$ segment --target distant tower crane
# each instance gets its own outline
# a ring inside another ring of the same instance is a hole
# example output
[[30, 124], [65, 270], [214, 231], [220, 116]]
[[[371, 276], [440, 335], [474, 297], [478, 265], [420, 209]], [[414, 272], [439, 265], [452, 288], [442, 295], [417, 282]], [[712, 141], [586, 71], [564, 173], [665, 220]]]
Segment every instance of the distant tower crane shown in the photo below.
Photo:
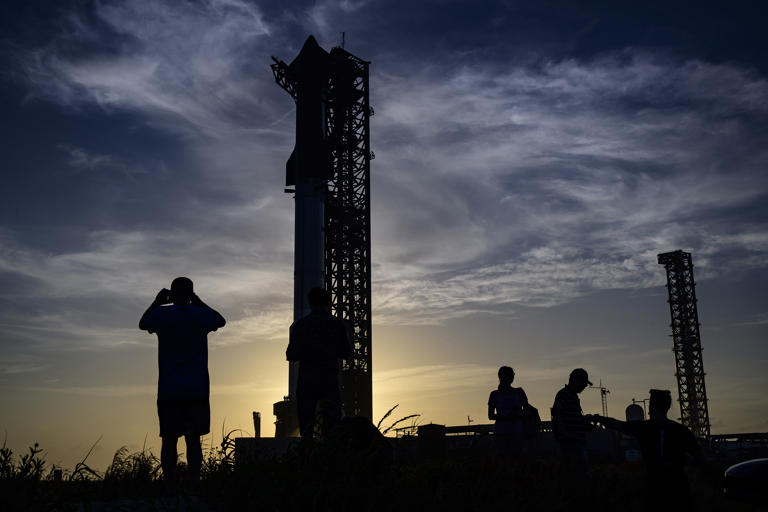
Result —
[[692, 259], [690, 253], [679, 250], [658, 255], [658, 263], [664, 265], [666, 270], [674, 354], [682, 424], [689, 428], [696, 436], [705, 437], [710, 436], [710, 425], [702, 356]]
[[608, 416], [607, 395], [611, 392], [602, 385], [601, 379], [598, 386], [588, 386], [592, 389], [597, 389], [600, 391], [601, 399], [602, 411], [602, 415], [606, 417]]

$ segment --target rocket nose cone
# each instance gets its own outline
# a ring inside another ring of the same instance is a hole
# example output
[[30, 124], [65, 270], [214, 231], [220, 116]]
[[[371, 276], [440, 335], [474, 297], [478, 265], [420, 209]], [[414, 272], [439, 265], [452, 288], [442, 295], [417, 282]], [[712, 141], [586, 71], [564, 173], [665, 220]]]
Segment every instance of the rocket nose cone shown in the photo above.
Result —
[[309, 47], [319, 47], [319, 45], [314, 36], [310, 34], [306, 40], [302, 48], [302, 52]]
[[289, 67], [292, 71], [298, 71], [303, 68], [308, 68], [307, 71], [314, 72], [314, 66], [323, 66], [329, 55], [319, 44], [311, 34], [305, 42], [301, 50], [291, 63]]
[[327, 55], [327, 53], [319, 44], [314, 37], [315, 36], [310, 35], [307, 39], [302, 47], [301, 51], [299, 52], [299, 56], [313, 57], [317, 58], [317, 56], [322, 55]]

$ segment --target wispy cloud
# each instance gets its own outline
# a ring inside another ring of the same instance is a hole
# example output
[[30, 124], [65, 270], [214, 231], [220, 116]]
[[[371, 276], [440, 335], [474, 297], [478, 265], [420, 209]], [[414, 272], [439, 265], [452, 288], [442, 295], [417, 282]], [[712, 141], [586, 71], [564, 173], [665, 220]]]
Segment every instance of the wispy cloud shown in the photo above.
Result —
[[[20, 308], [7, 308], [1, 312], [0, 323], [6, 339], [0, 346], [0, 353], [23, 341], [24, 350], [45, 350], [37, 344], [55, 343], [57, 350], [107, 349], [124, 348], [129, 345], [153, 347], [153, 342], [137, 329], [138, 317], [160, 288], [169, 286], [169, 280], [178, 275], [193, 276], [199, 294], [228, 318], [229, 326], [211, 336], [211, 346], [218, 346], [265, 341], [284, 341], [290, 321], [290, 266], [263, 258], [257, 267], [251, 261], [254, 251], [222, 241], [218, 249], [229, 264], [218, 266], [210, 264], [211, 248], [217, 242], [210, 240], [193, 243], [189, 234], [166, 234], [101, 232], [91, 237], [91, 244], [80, 252], [52, 254], [22, 246], [6, 231], [0, 251], [0, 271], [4, 272], [7, 285], [0, 294], [0, 298], [16, 302]], [[42, 302], [49, 305], [44, 312], [23, 306]], [[179, 254], [183, 254], [183, 264], [179, 262]], [[13, 283], [27, 283], [21, 287]]]
[[348, 0], [321, 0], [313, 3], [313, 4], [300, 19], [309, 33], [317, 33], [321, 40], [335, 45], [341, 43], [341, 32], [347, 28], [345, 21], [349, 19], [348, 16], [357, 13], [372, 1], [368, 0], [362, 0], [358, 1]]
[[[451, 55], [437, 56], [428, 66], [403, 58], [374, 69], [372, 131], [377, 158], [373, 165], [373, 261], [375, 322], [430, 323], [479, 312], [508, 314], [517, 305], [546, 307], [573, 300], [596, 290], [655, 286], [664, 282], [654, 254], [682, 247], [695, 251], [699, 279], [716, 275], [717, 262], [724, 259], [752, 268], [768, 265], [764, 214], [757, 206], [765, 197], [768, 153], [753, 125], [768, 114], [768, 82], [754, 71], [736, 66], [625, 49], [590, 59], [568, 59], [519, 64], [488, 56], [457, 68]], [[139, 270], [139, 260], [159, 279], [179, 246], [195, 255], [190, 271], [209, 276], [205, 262], [216, 261], [217, 285], [228, 292], [237, 291], [237, 280], [266, 282], [262, 289], [274, 290], [276, 264], [290, 249], [290, 239], [278, 225], [289, 226], [289, 206], [260, 207], [259, 261], [241, 257], [252, 250], [247, 220], [270, 196], [261, 185], [274, 185], [291, 144], [291, 102], [273, 83], [264, 63], [282, 45], [274, 28], [286, 20], [313, 25], [331, 36], [330, 13], [359, 12], [356, 2], [318, 2], [302, 14], [268, 20], [253, 5], [235, 0], [178, 4], [146, 1], [97, 5], [95, 15], [109, 31], [110, 49], [65, 53], [67, 46], [108, 37], [75, 13], [67, 32], [29, 55], [24, 67], [34, 94], [68, 106], [90, 105], [137, 112], [171, 132], [210, 139], [187, 146], [204, 185], [235, 191], [230, 204], [200, 204], [210, 211], [206, 218], [226, 231], [201, 243], [198, 229], [159, 234], [131, 231], [92, 234], [90, 242], [97, 250], [51, 256], [45, 264], [62, 272], [84, 267], [83, 280], [99, 289], [119, 278], [95, 270], [102, 264], [125, 276]], [[110, 163], [110, 156], [71, 147], [69, 164], [90, 167]], [[138, 295], [137, 282], [124, 277], [119, 289]], [[251, 303], [265, 304], [263, 296], [240, 287]], [[40, 272], [15, 266], [13, 270], [41, 280]], [[265, 336], [277, 336], [277, 325], [264, 329]], [[193, 43], [180, 44], [191, 32], [198, 35]], [[283, 318], [278, 314], [263, 324], [275, 324]], [[178, 222], [197, 222], [193, 215]]]
[[34, 386], [27, 388], [28, 391], [48, 393], [55, 393], [68, 394], [97, 397], [121, 397], [144, 396], [156, 395], [157, 391], [157, 386], [147, 385], [105, 385], [101, 386]]
[[768, 312], [764, 312], [753, 316], [751, 320], [744, 322], [739, 322], [731, 325], [735, 327], [751, 326], [768, 325]]
[[[195, 2], [157, 2], [141, 0], [133, 2], [98, 3], [94, 8], [99, 25], [86, 21], [83, 12], [71, 12], [65, 30], [48, 46], [25, 53], [22, 62], [24, 71], [35, 95], [69, 106], [76, 107], [94, 103], [105, 109], [122, 109], [142, 112], [166, 128], [178, 132], [223, 137], [259, 125], [250, 119], [264, 116], [258, 92], [264, 81], [248, 72], [253, 54], [265, 36], [270, 35], [270, 28], [256, 5], [240, 0], [203, 0]], [[74, 58], [72, 50], [98, 39], [111, 39], [115, 44], [96, 52], [92, 46], [87, 53]]]
[[[36, 356], [17, 353], [13, 354], [4, 354], [0, 353], [0, 374], [12, 375], [17, 374], [36, 373], [44, 370], [49, 366], [44, 363], [42, 358]], [[0, 328], [6, 328], [1, 323]]]
[[377, 101], [373, 127], [378, 136], [374, 204], [379, 321], [408, 318], [416, 323], [430, 323], [477, 310], [495, 312], [504, 304], [552, 306], [601, 289], [646, 287], [662, 284], [663, 276], [655, 262], [656, 253], [681, 248], [695, 251], [699, 279], [717, 274], [715, 261], [728, 260], [748, 269], [768, 265], [764, 214], [757, 206], [768, 190], [764, 170], [768, 154], [755, 135], [753, 119], [764, 119], [768, 109], [768, 81], [751, 70], [693, 60], [682, 61], [630, 51], [588, 61], [568, 60], [531, 67], [484, 63], [455, 71], [437, 64], [416, 75], [379, 73], [376, 79]]
[[[373, 382], [376, 394], [408, 396], [414, 393], [450, 392], [451, 390], [492, 389], [498, 385], [497, 374], [498, 366], [492, 366], [473, 364], [440, 364], [409, 367], [383, 371], [374, 372]], [[558, 378], [568, 374], [571, 368], [564, 367], [529, 370], [525, 371], [524, 378], [527, 383]]]
[[112, 171], [120, 173], [128, 177], [132, 177], [139, 174], [147, 174], [151, 172], [155, 175], [166, 172], [164, 164], [156, 162], [151, 159], [144, 159], [141, 166], [130, 163], [121, 158], [112, 155], [95, 153], [82, 148], [73, 146], [66, 144], [59, 144], [58, 148], [67, 154], [68, 158], [67, 162], [71, 168], [77, 171]]
[[58, 147], [69, 155], [68, 163], [73, 167], [78, 169], [91, 170], [106, 167], [110, 167], [114, 165], [115, 161], [114, 157], [107, 155], [95, 154], [89, 153], [82, 148], [72, 147], [61, 143]]
[[30, 365], [19, 364], [15, 365], [6, 365], [3, 369], [3, 373], [8, 374], [14, 374], [27, 373], [38, 372], [43, 370], [47, 368], [47, 365]]
[[289, 302], [277, 304], [265, 305], [261, 308], [247, 309], [243, 317], [227, 324], [226, 328], [217, 333], [216, 337], [211, 339], [211, 345], [216, 347], [234, 344], [250, 343], [266, 341], [287, 344], [288, 334], [288, 328], [292, 321], [292, 309]]
[[[48, 393], [54, 393], [101, 397], [118, 397], [151, 396], [157, 394], [157, 385], [113, 385], [107, 384], [105, 385], [79, 386], [35, 386], [26, 388], [30, 391]], [[236, 384], [226, 384], [216, 385], [212, 390], [212, 394], [216, 396], [263, 393], [274, 394], [282, 392], [284, 388], [266, 387], [256, 382], [244, 382]]]
[[[157, 293], [153, 288], [167, 285], [168, 277], [183, 274], [195, 276], [203, 283], [202, 290], [209, 287], [208, 282], [217, 281], [216, 293], [234, 298], [245, 296], [250, 286], [256, 283], [264, 290], [273, 290], [288, 283], [290, 269], [279, 265], [282, 272], [275, 271], [276, 261], [262, 260], [259, 266], [252, 265], [249, 258], [259, 253], [259, 245], [248, 249], [239, 244], [232, 245], [223, 240], [221, 245], [214, 239], [207, 238], [194, 241], [195, 232], [181, 230], [175, 233], [102, 231], [92, 233], [87, 246], [80, 251], [51, 254], [20, 245], [9, 232], [1, 233], [3, 244], [0, 254], [0, 269], [39, 284], [37, 288], [29, 288], [30, 296], [45, 295], [49, 298], [80, 297], [143, 297]], [[230, 258], [226, 267], [210, 264], [211, 250], [220, 251], [222, 259]], [[18, 292], [11, 292], [6, 298], [19, 298]], [[179, 254], [184, 254], [184, 263], [179, 267]], [[279, 251], [270, 256], [279, 259]], [[245, 254], [236, 255], [241, 249]]]

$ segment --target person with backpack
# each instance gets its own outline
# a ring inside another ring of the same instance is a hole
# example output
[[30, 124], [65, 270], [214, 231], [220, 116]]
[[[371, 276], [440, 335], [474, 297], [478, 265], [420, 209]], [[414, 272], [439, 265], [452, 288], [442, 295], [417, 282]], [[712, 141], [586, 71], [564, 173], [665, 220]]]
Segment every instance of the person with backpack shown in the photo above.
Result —
[[498, 371], [499, 384], [497, 389], [491, 392], [488, 401], [488, 419], [495, 421], [493, 433], [494, 437], [494, 443], [500, 452], [505, 453], [521, 451], [526, 435], [524, 420], [524, 411], [529, 402], [523, 389], [519, 387], [511, 387], [515, 377], [515, 371], [509, 366], [501, 366]]

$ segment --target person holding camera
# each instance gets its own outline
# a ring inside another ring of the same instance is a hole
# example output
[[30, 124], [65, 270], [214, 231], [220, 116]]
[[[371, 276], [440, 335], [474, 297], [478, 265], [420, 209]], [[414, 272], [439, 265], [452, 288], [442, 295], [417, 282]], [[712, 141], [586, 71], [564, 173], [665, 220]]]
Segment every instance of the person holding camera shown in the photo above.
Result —
[[199, 437], [210, 432], [209, 376], [208, 371], [207, 334], [225, 325], [226, 321], [220, 314], [208, 306], [194, 293], [192, 281], [184, 276], [173, 280], [170, 290], [163, 288], [140, 319], [139, 328], [157, 334], [159, 371], [157, 404], [162, 442], [161, 453], [161, 463], [167, 493], [174, 494], [176, 489], [177, 441], [179, 437], [184, 436], [187, 448], [188, 478], [194, 485], [199, 479], [203, 456]]

